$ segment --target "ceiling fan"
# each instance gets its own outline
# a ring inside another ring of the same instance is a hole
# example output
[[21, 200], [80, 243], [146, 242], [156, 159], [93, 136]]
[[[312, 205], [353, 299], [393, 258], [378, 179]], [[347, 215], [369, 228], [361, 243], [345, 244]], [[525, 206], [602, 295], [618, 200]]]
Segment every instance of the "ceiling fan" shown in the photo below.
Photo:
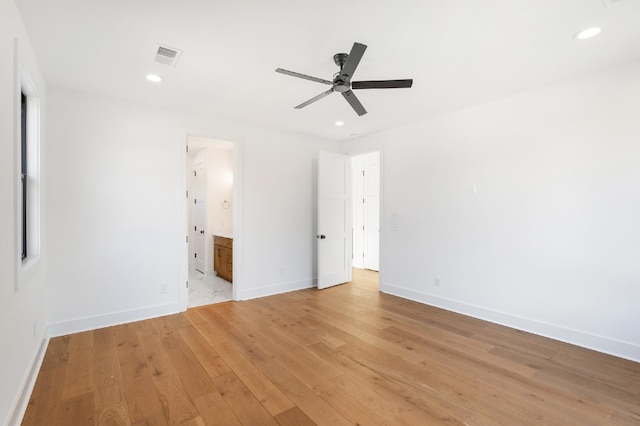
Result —
[[352, 90], [367, 89], [410, 88], [413, 82], [413, 79], [393, 80], [363, 81], [350, 81], [367, 47], [366, 45], [355, 42], [349, 54], [343, 53], [339, 53], [333, 56], [335, 64], [340, 67], [340, 71], [335, 73], [332, 81], [310, 76], [280, 68], [276, 69], [276, 72], [332, 86], [330, 89], [296, 106], [295, 109], [301, 109], [329, 95], [334, 92], [339, 92], [347, 101], [359, 116], [366, 114], [367, 112], [353, 92]]

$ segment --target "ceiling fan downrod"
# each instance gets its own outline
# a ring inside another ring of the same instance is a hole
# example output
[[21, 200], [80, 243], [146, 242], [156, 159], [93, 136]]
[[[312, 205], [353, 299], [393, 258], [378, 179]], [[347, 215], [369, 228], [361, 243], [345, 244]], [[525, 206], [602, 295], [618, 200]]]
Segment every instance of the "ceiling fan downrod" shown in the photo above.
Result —
[[349, 55], [345, 53], [339, 53], [334, 55], [333, 59], [335, 64], [340, 67], [340, 71], [334, 74], [333, 84], [334, 83], [333, 89], [337, 92], [342, 93], [349, 91], [351, 88], [349, 78], [341, 78], [343, 67], [347, 60]]

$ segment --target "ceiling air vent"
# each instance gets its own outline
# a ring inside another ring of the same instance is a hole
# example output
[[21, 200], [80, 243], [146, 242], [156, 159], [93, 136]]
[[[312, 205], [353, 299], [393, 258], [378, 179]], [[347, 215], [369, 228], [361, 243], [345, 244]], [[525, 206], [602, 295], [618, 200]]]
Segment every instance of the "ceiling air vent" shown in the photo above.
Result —
[[181, 50], [162, 45], [158, 45], [155, 58], [156, 62], [166, 65], [175, 66], [180, 58], [183, 52]]

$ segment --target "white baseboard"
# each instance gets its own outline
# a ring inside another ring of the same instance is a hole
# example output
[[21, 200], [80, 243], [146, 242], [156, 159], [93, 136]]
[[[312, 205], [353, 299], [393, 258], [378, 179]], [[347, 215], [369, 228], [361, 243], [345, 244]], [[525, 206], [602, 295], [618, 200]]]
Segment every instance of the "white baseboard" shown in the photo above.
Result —
[[308, 279], [309, 280], [304, 280], [281, 283], [279, 283], [262, 287], [244, 290], [238, 296], [238, 300], [246, 300], [278, 294], [310, 288], [316, 286], [316, 280]]
[[166, 304], [151, 306], [142, 308], [116, 312], [102, 315], [82, 318], [54, 323], [49, 324], [49, 336], [53, 337], [90, 330], [142, 320], [173, 314], [181, 312], [178, 301]]
[[47, 336], [47, 331], [45, 328], [43, 335], [44, 336], [38, 349], [25, 376], [21, 389], [11, 411], [9, 417], [8, 425], [17, 426], [21, 424], [25, 413], [41, 367], [48, 346], [49, 340]]
[[488, 321], [557, 340], [638, 362], [640, 362], [640, 346], [630, 343], [588, 333], [536, 320], [494, 310], [462, 302], [404, 288], [387, 283], [380, 283], [380, 291], [389, 294], [448, 310], [472, 317]]

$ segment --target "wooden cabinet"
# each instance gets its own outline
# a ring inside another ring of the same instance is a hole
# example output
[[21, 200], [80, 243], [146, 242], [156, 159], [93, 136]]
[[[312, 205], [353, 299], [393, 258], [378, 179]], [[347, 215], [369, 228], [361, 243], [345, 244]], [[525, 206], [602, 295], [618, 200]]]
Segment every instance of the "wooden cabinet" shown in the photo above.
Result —
[[233, 240], [229, 238], [217, 236], [214, 235], [214, 270], [218, 276], [232, 283], [233, 271]]

